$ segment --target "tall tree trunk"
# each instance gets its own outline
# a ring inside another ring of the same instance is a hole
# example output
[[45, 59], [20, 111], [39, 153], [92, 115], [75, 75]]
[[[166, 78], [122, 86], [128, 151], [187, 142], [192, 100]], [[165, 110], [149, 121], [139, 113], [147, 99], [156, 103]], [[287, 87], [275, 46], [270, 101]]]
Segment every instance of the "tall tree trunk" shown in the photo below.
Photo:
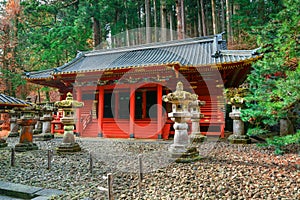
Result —
[[232, 43], [232, 38], [231, 23], [231, 7], [230, 0], [226, 0], [226, 21], [227, 29], [226, 27], [227, 31], [227, 37], [228, 45], [231, 45]]
[[126, 46], [130, 46], [130, 38], [128, 26], [129, 26], [128, 23], [128, 9], [127, 2], [126, 0], [124, 1], [125, 13], [125, 31], [126, 37], [125, 35], [126, 39]]
[[163, 42], [167, 40], [167, 32], [166, 27], [167, 29], [167, 13], [166, 4], [165, 0], [161, 0], [160, 13], [161, 11], [161, 29], [162, 27], [161, 34], [161, 41]]
[[202, 35], [202, 31], [201, 26], [202, 28], [201, 23], [201, 11], [200, 2], [201, 1], [197, 0], [197, 36], [201, 37], [200, 36]]
[[221, 16], [221, 22], [222, 32], [225, 32], [225, 19], [224, 4], [224, 0], [221, 0], [221, 14], [222, 18]]
[[181, 11], [182, 25], [182, 36], [184, 40], [186, 32], [185, 15], [185, 7], [184, 0], [181, 0], [180, 5], [181, 3]]
[[150, 0], [145, 0], [145, 5], [146, 21], [146, 43], [151, 43], [151, 23], [150, 19], [151, 21], [150, 12]]
[[169, 27], [170, 31], [170, 39], [171, 41], [174, 40], [174, 36], [173, 29], [174, 31], [173, 24], [173, 8], [172, 6], [171, 11], [169, 14], [169, 18], [170, 28]]
[[101, 36], [100, 25], [100, 21], [95, 17], [93, 17], [93, 41], [94, 49], [96, 49], [99, 44], [100, 46], [101, 40]]
[[158, 28], [157, 19], [157, 7], [156, 3], [157, 4], [156, 0], [153, 0], [153, 13], [154, 17], [153, 15], [154, 21], [154, 42], [157, 42], [158, 40], [158, 35], [157, 26]]
[[93, 3], [94, 8], [95, 6], [95, 10], [94, 10], [92, 19], [93, 21], [93, 41], [94, 49], [97, 48], [98, 44], [99, 46], [102, 41], [101, 40], [101, 30], [100, 21], [98, 16], [99, 6], [99, 0], [94, 0]]
[[212, 19], [213, 33], [214, 35], [217, 34], [217, 28], [216, 17], [216, 13], [215, 8], [216, 8], [215, 4], [215, 0], [211, 0], [212, 12]]
[[177, 22], [177, 34], [178, 40], [184, 39], [183, 38], [182, 22], [182, 18], [181, 13], [182, 15], [181, 8], [181, 4], [180, 0], [176, 0], [176, 6]]
[[201, 11], [202, 27], [203, 36], [206, 36], [207, 34], [206, 22], [205, 13], [204, 4], [203, 0], [200, 0]]

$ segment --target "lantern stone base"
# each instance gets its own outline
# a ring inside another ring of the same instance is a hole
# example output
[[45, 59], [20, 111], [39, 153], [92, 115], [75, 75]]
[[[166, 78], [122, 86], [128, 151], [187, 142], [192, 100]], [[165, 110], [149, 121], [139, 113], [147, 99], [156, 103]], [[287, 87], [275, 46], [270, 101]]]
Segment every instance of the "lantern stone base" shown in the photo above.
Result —
[[81, 151], [81, 148], [79, 144], [77, 143], [62, 143], [57, 147], [56, 151], [62, 153], [68, 153], [77, 152]]
[[54, 138], [54, 135], [50, 133], [43, 133], [38, 135], [32, 136], [36, 139], [34, 140], [41, 141], [46, 141], [50, 140]]
[[204, 135], [203, 136], [200, 132], [198, 133], [192, 133], [190, 136], [190, 143], [192, 144], [196, 144], [194, 145], [202, 143], [208, 138]]
[[[171, 157], [175, 159], [175, 162], [182, 163], [193, 162], [202, 158], [199, 157], [199, 153], [196, 147], [179, 147], [177, 146], [175, 147], [171, 145], [169, 149], [169, 150], [171, 153]], [[184, 148], [184, 152], [183, 150]]]
[[34, 143], [29, 142], [27, 143], [20, 143], [15, 145], [15, 151], [18, 152], [22, 152], [34, 150], [38, 150], [38, 146]]
[[18, 132], [10, 132], [8, 136], [9, 137], [19, 137], [20, 135], [20, 133]]
[[7, 147], [8, 145], [4, 139], [0, 139], [0, 148]]
[[235, 134], [231, 135], [228, 137], [228, 141], [232, 144], [250, 144], [251, 142], [251, 138], [250, 140], [249, 136], [245, 135], [233, 135]]
[[42, 130], [40, 129], [34, 129], [33, 132], [34, 135], [37, 135], [42, 133]]

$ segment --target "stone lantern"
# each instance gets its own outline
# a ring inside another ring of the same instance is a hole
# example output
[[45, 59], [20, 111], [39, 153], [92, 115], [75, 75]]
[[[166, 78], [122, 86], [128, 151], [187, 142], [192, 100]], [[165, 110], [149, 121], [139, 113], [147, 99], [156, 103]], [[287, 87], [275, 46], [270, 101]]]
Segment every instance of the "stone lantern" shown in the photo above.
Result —
[[190, 137], [190, 142], [195, 144], [203, 142], [206, 138], [206, 136], [202, 135], [200, 131], [200, 127], [199, 124], [201, 117], [202, 119], [204, 115], [201, 113], [200, 106], [204, 106], [205, 105], [205, 101], [195, 100], [191, 102], [189, 106], [191, 114], [192, 127], [192, 131]]
[[173, 157], [181, 158], [192, 157], [197, 157], [198, 153], [196, 148], [189, 148], [190, 141], [187, 130], [188, 129], [188, 125], [186, 122], [190, 120], [192, 115], [188, 109], [190, 103], [198, 99], [198, 95], [187, 92], [183, 90], [183, 85], [181, 81], [177, 83], [176, 91], [163, 96], [163, 101], [170, 103], [172, 103], [172, 112], [167, 115], [175, 122], [173, 126], [175, 130], [174, 143], [169, 147], [169, 151], [171, 152]]
[[229, 117], [233, 119], [233, 134], [228, 137], [229, 142], [235, 144], [246, 144], [251, 143], [250, 137], [246, 135], [244, 129], [244, 123], [241, 119], [241, 111], [244, 106], [245, 101], [244, 100], [244, 96], [245, 98], [248, 89], [248, 85], [243, 84], [236, 88], [229, 88], [225, 90], [226, 99], [230, 101], [227, 103], [232, 105], [232, 112], [229, 113]]
[[55, 106], [62, 109], [63, 111], [63, 116], [60, 120], [64, 126], [64, 131], [63, 142], [58, 146], [57, 151], [60, 152], [74, 152], [81, 151], [79, 144], [75, 142], [74, 130], [74, 126], [76, 122], [75, 119], [75, 110], [76, 108], [80, 108], [84, 106], [84, 103], [73, 100], [73, 95], [69, 92], [67, 95], [66, 100], [59, 101], [55, 103]]
[[9, 111], [10, 119], [10, 131], [8, 137], [18, 137], [19, 135], [19, 125], [17, 124], [17, 120], [20, 116], [20, 112], [19, 109], [15, 108]]
[[51, 122], [53, 119], [52, 114], [54, 110], [54, 106], [53, 108], [48, 101], [42, 108], [41, 106], [42, 117], [40, 117], [40, 120], [42, 124], [42, 133], [36, 136], [37, 139], [40, 140], [50, 140], [55, 137], [53, 136], [55, 135], [51, 134]]
[[230, 143], [237, 144], [247, 144], [251, 143], [250, 137], [246, 135], [244, 129], [244, 123], [241, 119], [241, 112], [242, 106], [239, 104], [233, 104], [231, 113], [229, 113], [229, 117], [233, 119], [233, 134], [228, 137], [228, 141], [229, 139]]
[[37, 150], [38, 148], [36, 144], [32, 142], [33, 140], [33, 128], [36, 123], [37, 123], [37, 119], [35, 117], [35, 113], [34, 106], [30, 105], [32, 106], [30, 106], [23, 108], [20, 109], [21, 113], [20, 119], [17, 119], [17, 124], [21, 127], [21, 131], [19, 143], [15, 145], [15, 151], [19, 151], [19, 152], [31, 150]]

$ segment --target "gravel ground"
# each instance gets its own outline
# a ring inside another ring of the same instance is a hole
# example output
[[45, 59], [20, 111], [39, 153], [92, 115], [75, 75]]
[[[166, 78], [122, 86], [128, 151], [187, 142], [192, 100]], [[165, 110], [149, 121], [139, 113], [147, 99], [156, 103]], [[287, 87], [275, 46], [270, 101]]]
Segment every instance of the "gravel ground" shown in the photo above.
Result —
[[[293, 145], [287, 147], [287, 153], [282, 156], [273, 155], [273, 148], [259, 148], [255, 144], [247, 145], [231, 145], [224, 141], [208, 142], [199, 145], [199, 151], [203, 158], [199, 161], [192, 163], [175, 163], [167, 151], [171, 141], [122, 140], [94, 139], [76, 139], [84, 150], [74, 154], [59, 154], [54, 151], [51, 170], [47, 170], [47, 155], [48, 149], [54, 149], [61, 141], [61, 137], [45, 142], [37, 142], [39, 150], [21, 153], [16, 153], [16, 167], [10, 167], [10, 148], [18, 142], [18, 138], [7, 138], [9, 147], [0, 149], [0, 165], [1, 171], [0, 180], [48, 188], [58, 189], [66, 191], [64, 196], [55, 197], [54, 199], [106, 199], [107, 193], [101, 188], [107, 188], [106, 179], [108, 172], [113, 174], [113, 192], [115, 199], [202, 199], [300, 199], [300, 147]], [[138, 167], [138, 154], [142, 155], [144, 176], [143, 181], [139, 184]], [[89, 159], [91, 153], [93, 160], [93, 173], [89, 171]]]

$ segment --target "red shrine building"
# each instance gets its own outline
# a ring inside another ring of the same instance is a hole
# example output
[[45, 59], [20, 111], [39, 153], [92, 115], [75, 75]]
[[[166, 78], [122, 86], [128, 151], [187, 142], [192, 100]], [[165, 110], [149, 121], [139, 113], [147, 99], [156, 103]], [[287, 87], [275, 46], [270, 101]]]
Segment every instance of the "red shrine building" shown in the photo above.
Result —
[[223, 96], [224, 88], [239, 86], [245, 79], [251, 67], [251, 63], [260, 57], [255, 50], [227, 50], [226, 43], [220, 34], [213, 36], [150, 44], [129, 47], [81, 52], [71, 61], [57, 68], [26, 73], [26, 80], [32, 83], [51, 87], [58, 88], [61, 94], [61, 99], [65, 99], [67, 93], [71, 92], [76, 100], [84, 102], [84, 107], [77, 111], [77, 119], [76, 130], [81, 137], [131, 138], [167, 139], [174, 131], [171, 120], [167, 118], [167, 113], [171, 111], [171, 105], [162, 101], [162, 96], [175, 90], [178, 81], [183, 82], [184, 90], [197, 94], [200, 100], [206, 102], [205, 106], [201, 107], [201, 112], [203, 116], [200, 121], [201, 133], [208, 135], [220, 135], [224, 137], [225, 116], [224, 111], [225, 102]]

